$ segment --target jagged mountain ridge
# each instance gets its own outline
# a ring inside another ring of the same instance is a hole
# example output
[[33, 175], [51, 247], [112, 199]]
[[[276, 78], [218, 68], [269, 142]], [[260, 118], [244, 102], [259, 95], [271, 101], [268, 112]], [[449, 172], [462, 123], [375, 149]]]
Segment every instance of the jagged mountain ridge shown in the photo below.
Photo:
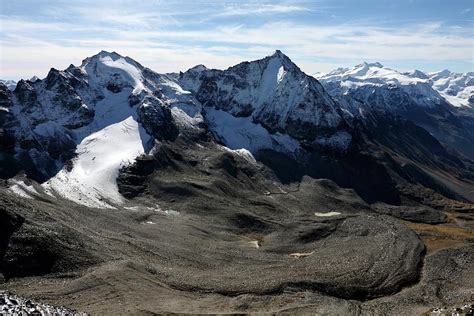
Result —
[[[206, 123], [213, 126], [215, 133], [228, 134], [234, 131], [227, 127], [232, 120], [235, 126], [242, 125], [238, 114], [206, 106], [206, 112], [191, 93], [181, 88], [178, 81], [170, 76], [158, 74], [144, 67], [130, 58], [103, 51], [96, 55], [88, 58], [78, 67], [72, 65], [63, 71], [52, 69], [44, 80], [27, 81], [21, 80], [13, 92], [5, 90], [2, 95], [6, 105], [1, 112], [8, 118], [2, 123], [4, 143], [13, 144], [4, 159], [13, 160], [5, 174], [23, 170], [30, 177], [44, 183], [47, 194], [73, 197], [76, 202], [92, 199], [102, 206], [108, 205], [99, 201], [100, 197], [95, 191], [110, 192], [106, 196], [119, 203], [121, 199], [116, 191], [114, 181], [104, 181], [93, 171], [99, 168], [105, 178], [116, 178], [119, 167], [151, 149], [153, 140], [171, 140], [187, 130], [199, 130], [204, 122], [203, 115], [206, 114]], [[255, 122], [247, 121], [247, 128], [242, 130], [242, 138], [248, 140], [254, 138], [252, 151], [264, 148], [277, 148], [291, 152], [298, 148], [298, 140], [286, 134], [280, 133], [275, 134]], [[301, 77], [311, 81], [314, 87], [313, 96], [321, 95], [322, 104], [310, 104], [315, 114], [321, 108], [329, 107], [332, 116], [320, 121], [320, 115], [312, 115], [314, 127], [323, 129], [340, 124], [341, 119], [335, 111], [333, 102], [316, 80], [306, 76], [283, 54], [279, 53], [263, 60], [285, 60], [286, 67], [291, 68]], [[263, 111], [258, 118], [262, 120], [283, 109], [281, 107]], [[108, 139], [117, 146], [122, 141], [134, 150], [126, 150], [120, 145], [116, 151], [103, 140]], [[103, 156], [115, 162], [102, 167], [96, 156]], [[299, 118], [293, 118], [293, 124], [305, 116], [295, 110]], [[290, 108], [298, 105], [292, 100], [286, 100]], [[245, 144], [237, 142], [234, 147], [245, 148]], [[262, 61], [252, 62], [258, 68]], [[314, 136], [308, 140], [322, 141]], [[333, 146], [323, 142], [322, 146]], [[126, 129], [126, 133], [119, 132]]]
[[[155, 73], [128, 57], [103, 51], [88, 58], [78, 67], [72, 65], [63, 71], [52, 69], [44, 80], [20, 81], [14, 91], [2, 90], [2, 142], [5, 152], [1, 157], [10, 167], [1, 171], [4, 177], [10, 177], [21, 170], [25, 170], [27, 176], [41, 182], [45, 194], [67, 198], [87, 206], [108, 207], [124, 202], [115, 181], [122, 169], [133, 162], [137, 156], [148, 154], [159, 142], [169, 142], [181, 135], [202, 135], [209, 131], [215, 140], [234, 150], [236, 154], [258, 159], [281, 171], [282, 165], [273, 159], [280, 153], [297, 163], [294, 181], [304, 174], [332, 179], [342, 186], [355, 188], [358, 193], [371, 201], [381, 199], [398, 204], [399, 199], [395, 183], [386, 166], [387, 161], [377, 157], [381, 144], [377, 142], [366, 143], [365, 135], [370, 133], [370, 123], [360, 130], [357, 123], [364, 119], [341, 102], [335, 102], [316, 79], [303, 73], [289, 58], [279, 51], [260, 60], [245, 62], [222, 71], [197, 66], [178, 76]], [[452, 163], [457, 159], [434, 145], [420, 156], [403, 152], [404, 159], [419, 159], [421, 163], [436, 166], [439, 158], [443, 160], [441, 166], [447, 165], [454, 175], [464, 174], [465, 163]], [[360, 168], [371, 168], [377, 171], [370, 181], [360, 177]], [[446, 196], [462, 199], [464, 195], [456, 193], [456, 189], [441, 190]], [[418, 181], [405, 173], [401, 172], [402, 181]], [[434, 181], [425, 181], [433, 190], [441, 186]], [[420, 131], [420, 137], [410, 141], [422, 141], [426, 136]], [[15, 186], [16, 192], [25, 193], [23, 188]]]
[[291, 60], [280, 51], [276, 51], [273, 55], [254, 62], [244, 62], [223, 71], [194, 68], [180, 75], [179, 81], [184, 87], [194, 93], [196, 97], [203, 105], [226, 111], [237, 117], [251, 117], [253, 121], [260, 124], [273, 133], [278, 132], [288, 134], [296, 139], [312, 141], [325, 132], [330, 136], [338, 132], [343, 133], [345, 124], [337, 105], [324, 90], [318, 81], [302, 72]]

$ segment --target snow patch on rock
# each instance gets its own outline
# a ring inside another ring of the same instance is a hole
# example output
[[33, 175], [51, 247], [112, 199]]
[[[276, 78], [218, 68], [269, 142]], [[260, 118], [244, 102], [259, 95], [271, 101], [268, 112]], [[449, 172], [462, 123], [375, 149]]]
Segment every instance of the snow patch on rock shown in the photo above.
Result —
[[295, 154], [300, 148], [299, 142], [287, 135], [278, 133], [270, 134], [262, 125], [253, 123], [251, 117], [236, 117], [225, 111], [215, 109], [210, 107], [205, 107], [205, 114], [211, 130], [227, 147], [233, 150], [239, 150], [244, 149], [253, 154], [257, 153], [260, 149], [272, 149], [290, 154]]
[[9, 190], [14, 193], [20, 196], [25, 198], [32, 199], [36, 195], [40, 195], [33, 185], [29, 185], [24, 182], [24, 181], [20, 179], [13, 178], [8, 180]]
[[341, 214], [340, 212], [336, 212], [332, 211], [333, 212], [328, 212], [324, 213], [320, 212], [314, 212], [315, 216], [320, 217], [329, 217], [336, 216]]

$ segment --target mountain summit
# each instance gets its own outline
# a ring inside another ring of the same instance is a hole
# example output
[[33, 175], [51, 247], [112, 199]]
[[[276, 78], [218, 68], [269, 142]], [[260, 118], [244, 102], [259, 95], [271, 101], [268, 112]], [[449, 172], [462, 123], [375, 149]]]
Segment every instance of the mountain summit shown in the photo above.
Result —
[[182, 74], [179, 79], [181, 85], [195, 94], [197, 99], [205, 106], [228, 112], [237, 117], [248, 117], [254, 122], [260, 124], [272, 133], [284, 133], [301, 140], [312, 141], [323, 135], [330, 137], [337, 135], [338, 145], [347, 146], [351, 136], [344, 132], [345, 125], [337, 106], [318, 81], [302, 72], [289, 58], [280, 51], [276, 51], [273, 55], [254, 61], [241, 63], [225, 70], [206, 70], [197, 72], [192, 69]]

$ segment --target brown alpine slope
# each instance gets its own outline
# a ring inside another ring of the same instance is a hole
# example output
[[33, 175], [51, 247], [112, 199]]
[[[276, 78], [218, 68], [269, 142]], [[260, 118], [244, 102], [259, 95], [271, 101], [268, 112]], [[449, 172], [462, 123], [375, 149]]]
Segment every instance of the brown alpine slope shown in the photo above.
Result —
[[[464, 203], [463, 213], [449, 211], [450, 200], [444, 198], [444, 212], [408, 200], [403, 207], [365, 203], [353, 190], [340, 188], [334, 182], [303, 176], [301, 181], [283, 185], [268, 167], [212, 142], [200, 141], [191, 146], [189, 141], [180, 139], [158, 145], [153, 156], [144, 157], [122, 172], [118, 180], [119, 189], [130, 201], [114, 210], [91, 209], [41, 194], [34, 199], [21, 199], [0, 188], [1, 270], [6, 282], [0, 285], [0, 289], [11, 291], [18, 295], [95, 314], [199, 313], [295, 312], [343, 314], [414, 314], [426, 312], [433, 307], [460, 304], [469, 300], [472, 293], [474, 248], [472, 210]], [[422, 217], [441, 224], [436, 225], [420, 223]]]

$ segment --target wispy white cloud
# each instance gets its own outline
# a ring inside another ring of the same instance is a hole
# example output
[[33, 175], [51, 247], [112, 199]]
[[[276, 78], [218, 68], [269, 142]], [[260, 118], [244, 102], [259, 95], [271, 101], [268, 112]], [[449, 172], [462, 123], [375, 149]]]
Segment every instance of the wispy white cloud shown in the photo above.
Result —
[[313, 11], [308, 8], [303, 6], [282, 4], [254, 4], [250, 5], [245, 3], [244, 5], [234, 6], [228, 6], [220, 13], [215, 14], [214, 16], [223, 16], [221, 17], [230, 16], [244, 16], [274, 14], [284, 14], [298, 12], [309, 11]]
[[[331, 70], [335, 65], [344, 66], [364, 60], [385, 61], [429, 60], [435, 62], [457, 62], [472, 65], [474, 57], [474, 38], [472, 31], [460, 26], [450, 25], [437, 21], [384, 27], [369, 20], [342, 24], [323, 24], [313, 21], [282, 18], [288, 13], [307, 12], [316, 8], [306, 6], [307, 2], [268, 4], [248, 3], [238, 6], [227, 3], [224, 7], [190, 8], [185, 6], [178, 10], [148, 10], [142, 7], [131, 8], [116, 6], [94, 7], [76, 3], [44, 8], [45, 19], [33, 19], [25, 16], [1, 15], [0, 42], [0, 77], [7, 78], [30, 77], [35, 74], [44, 76], [50, 67], [63, 68], [103, 49], [116, 51], [130, 56], [156, 71], [165, 72], [184, 70], [200, 63], [217, 68], [225, 68], [240, 61], [258, 58], [271, 53], [276, 49], [281, 49], [308, 73]], [[267, 17], [258, 23], [246, 23], [248, 16], [257, 15]], [[221, 19], [219, 23], [195, 23], [201, 19]], [[67, 20], [55, 18], [67, 14], [72, 18]], [[193, 14], [197, 10], [202, 10], [206, 14]]]

